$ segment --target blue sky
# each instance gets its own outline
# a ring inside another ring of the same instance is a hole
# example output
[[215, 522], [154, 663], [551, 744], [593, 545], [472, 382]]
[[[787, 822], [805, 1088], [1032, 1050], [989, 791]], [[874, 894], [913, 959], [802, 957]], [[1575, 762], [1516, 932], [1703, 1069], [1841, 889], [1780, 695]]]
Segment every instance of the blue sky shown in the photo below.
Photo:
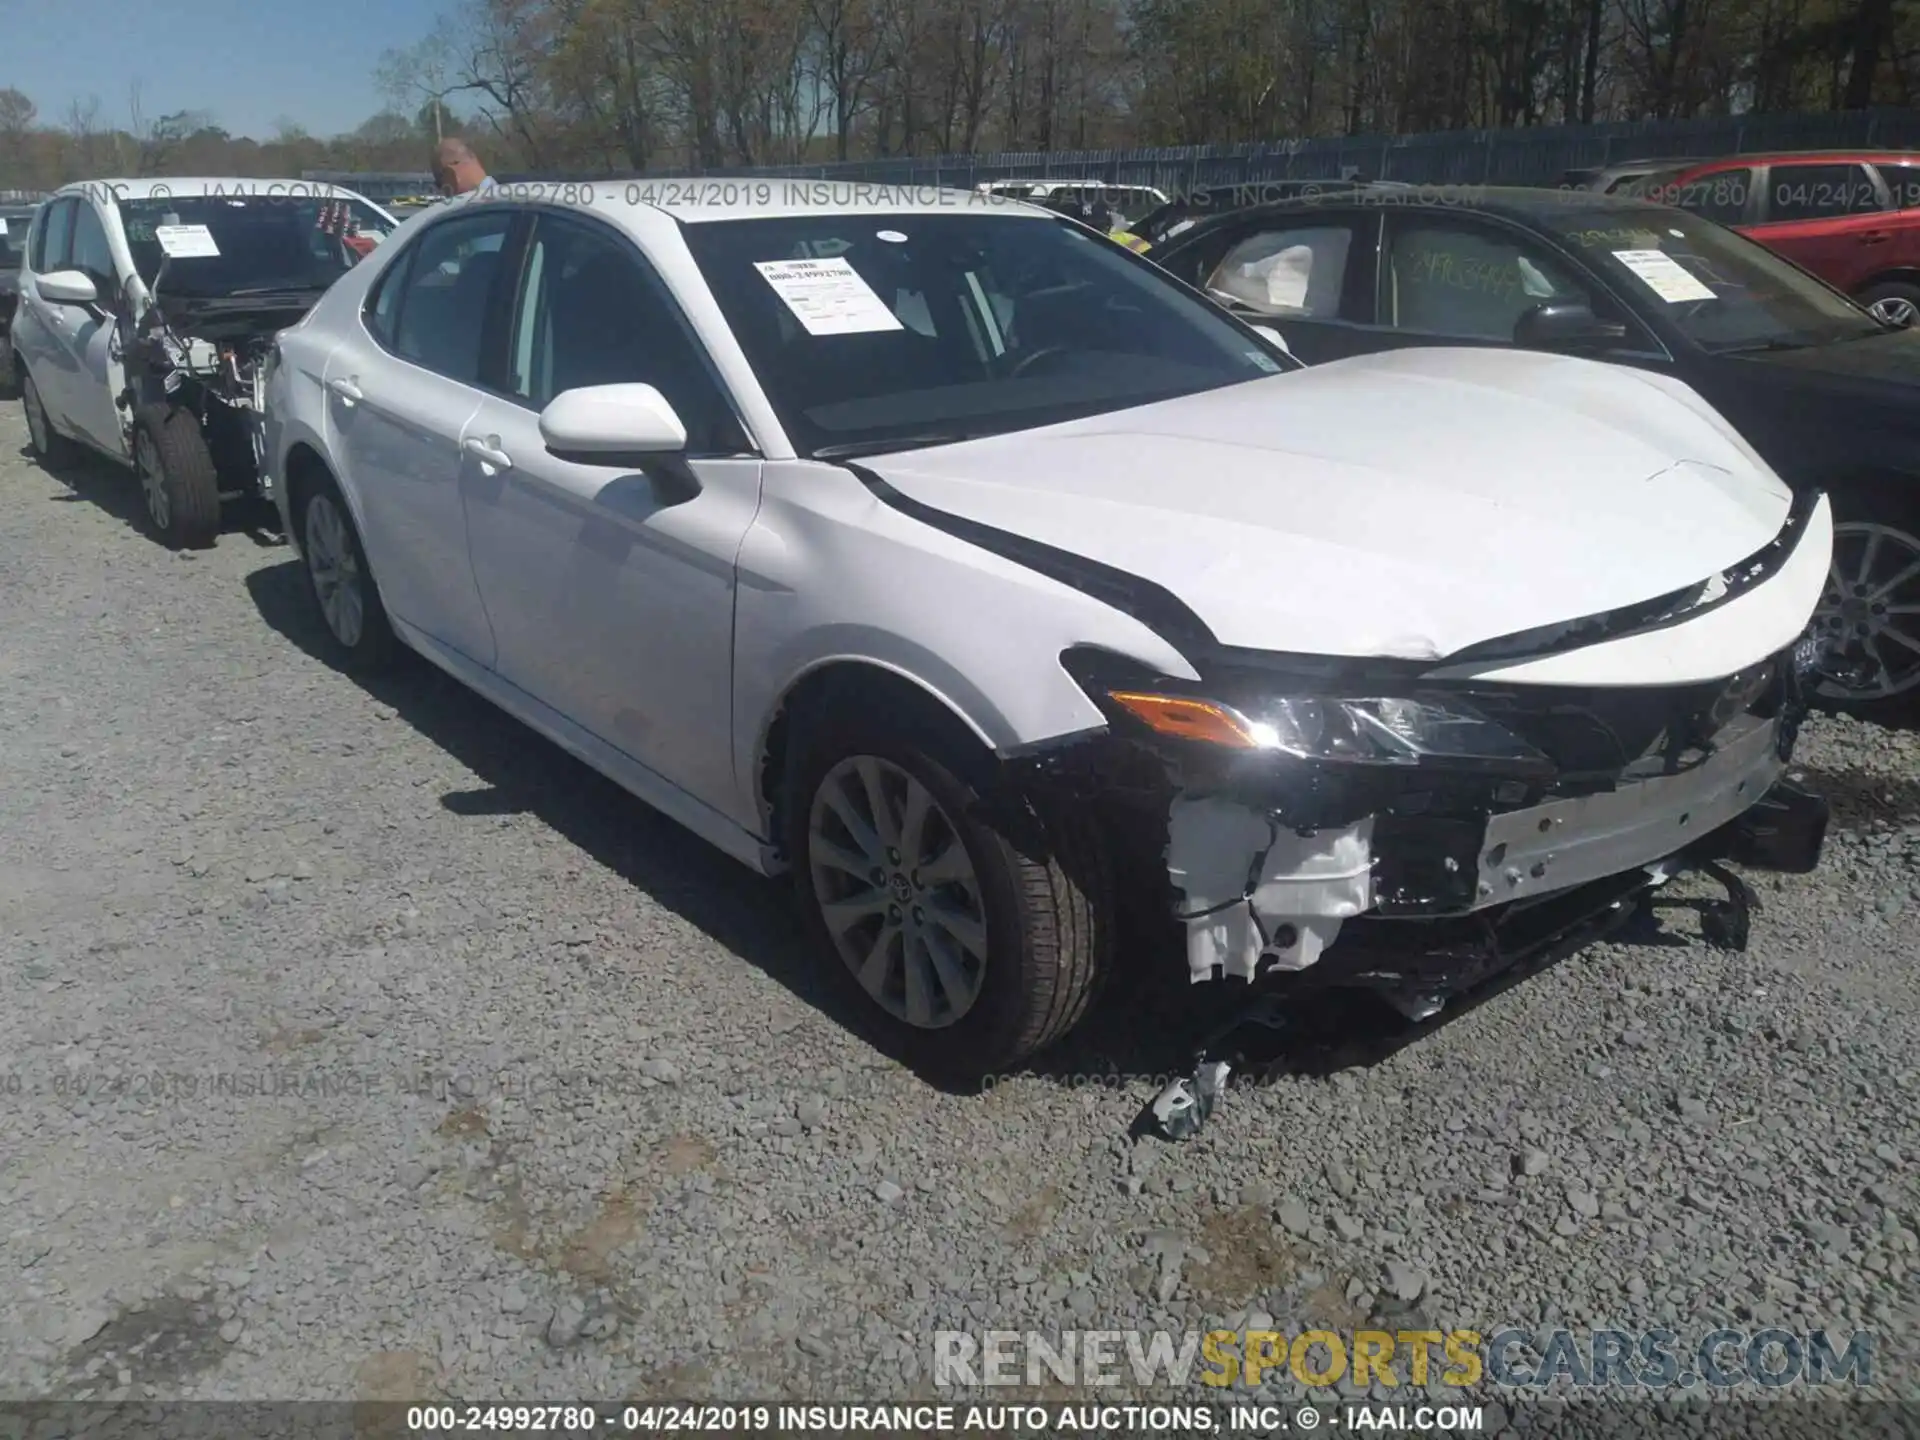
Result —
[[426, 34], [449, 0], [172, 0], [158, 7], [131, 6], [124, 0], [0, 0], [0, 87], [11, 85], [25, 92], [39, 108], [41, 123], [60, 124], [74, 98], [99, 97], [102, 125], [128, 125], [130, 85], [139, 80], [146, 118], [181, 110], [210, 110], [217, 123], [234, 133], [267, 138], [282, 115], [322, 137], [351, 129], [383, 106], [371, 76], [383, 50], [414, 43]]

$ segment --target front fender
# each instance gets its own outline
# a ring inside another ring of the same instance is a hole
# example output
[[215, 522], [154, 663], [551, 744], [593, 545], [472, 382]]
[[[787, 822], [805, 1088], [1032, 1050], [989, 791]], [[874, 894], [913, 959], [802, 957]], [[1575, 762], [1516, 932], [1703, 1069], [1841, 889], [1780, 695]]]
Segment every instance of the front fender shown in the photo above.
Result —
[[741, 816], [765, 820], [757, 782], [770, 731], [796, 685], [826, 665], [843, 661], [870, 665], [910, 681], [944, 705], [991, 751], [1011, 750], [1103, 726], [1106, 719], [1059, 662], [1063, 651], [1084, 645], [1109, 650], [1169, 676], [1198, 679], [1186, 655], [1147, 625], [1080, 590], [921, 522], [882, 502], [848, 472], [815, 463], [770, 461], [762, 509], [742, 544], [739, 557], [734, 678], [734, 766]]

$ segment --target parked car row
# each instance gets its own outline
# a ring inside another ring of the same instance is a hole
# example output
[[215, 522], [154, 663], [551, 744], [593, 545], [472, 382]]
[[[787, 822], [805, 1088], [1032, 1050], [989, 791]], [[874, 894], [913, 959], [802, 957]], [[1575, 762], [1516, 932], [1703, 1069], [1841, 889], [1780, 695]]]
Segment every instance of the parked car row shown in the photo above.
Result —
[[[787, 876], [828, 975], [891, 1050], [924, 1067], [971, 1077], [1016, 1066], [1075, 1027], [1113, 967], [1120, 930], [1178, 937], [1195, 994], [1360, 985], [1421, 1021], [1530, 958], [1621, 921], [1672, 875], [1731, 856], [1766, 869], [1814, 865], [1826, 807], [1783, 778], [1824, 652], [1807, 632], [1833, 564], [1833, 513], [1818, 487], [1789, 487], [1752, 443], [1673, 372], [1503, 346], [1401, 347], [1307, 365], [1265, 328], [1073, 220], [1030, 205], [975, 207], [877, 191], [850, 205], [640, 204], [607, 187], [580, 202], [483, 195], [428, 211], [357, 263], [331, 254], [271, 283], [331, 281], [299, 320], [266, 339], [252, 380], [261, 472], [296, 549], [332, 654], [348, 670], [419, 654], [749, 867]], [[58, 199], [36, 223], [26, 265], [35, 318], [20, 352], [36, 452], [82, 427], [45, 389], [82, 373], [83, 348], [53, 331], [105, 323]], [[1416, 283], [1498, 290], [1507, 273], [1490, 260], [1408, 260], [1361, 223], [1331, 247], [1346, 267], [1334, 292], [1414, 301]], [[121, 290], [164, 297], [196, 271], [143, 264], [118, 215], [106, 237]], [[130, 430], [170, 424], [158, 366]], [[1563, 333], [1581, 319], [1554, 290], [1540, 325]], [[266, 277], [209, 296], [253, 313]], [[128, 427], [95, 398], [102, 450]], [[1655, 283], [1629, 267], [1611, 287]]]

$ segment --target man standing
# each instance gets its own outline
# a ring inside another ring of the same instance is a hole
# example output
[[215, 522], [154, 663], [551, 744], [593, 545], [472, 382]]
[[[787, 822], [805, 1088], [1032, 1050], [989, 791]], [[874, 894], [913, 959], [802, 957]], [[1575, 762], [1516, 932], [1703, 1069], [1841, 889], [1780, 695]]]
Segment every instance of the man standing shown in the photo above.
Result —
[[495, 184], [469, 145], [458, 137], [447, 137], [437, 145], [433, 158], [433, 175], [436, 186], [442, 195], [453, 197], [481, 192], [493, 188]]

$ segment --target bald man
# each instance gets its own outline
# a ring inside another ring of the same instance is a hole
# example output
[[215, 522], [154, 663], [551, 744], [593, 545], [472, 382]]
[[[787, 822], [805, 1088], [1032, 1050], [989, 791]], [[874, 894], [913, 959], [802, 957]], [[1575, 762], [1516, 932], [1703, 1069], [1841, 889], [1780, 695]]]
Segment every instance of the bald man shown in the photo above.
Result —
[[443, 195], [453, 197], [491, 189], [495, 184], [469, 145], [459, 138], [449, 137], [438, 143], [433, 156], [433, 174], [436, 186]]

